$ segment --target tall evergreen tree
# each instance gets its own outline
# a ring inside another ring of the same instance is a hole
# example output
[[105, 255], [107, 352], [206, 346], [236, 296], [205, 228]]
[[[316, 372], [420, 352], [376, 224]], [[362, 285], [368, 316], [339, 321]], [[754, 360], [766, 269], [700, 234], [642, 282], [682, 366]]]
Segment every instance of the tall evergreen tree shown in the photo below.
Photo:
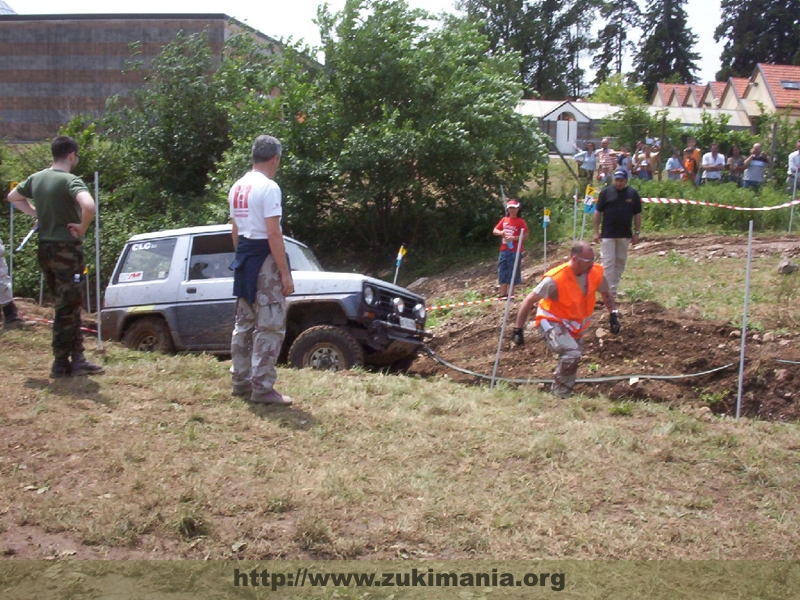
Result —
[[721, 0], [722, 18], [714, 34], [715, 42], [726, 40], [720, 57], [723, 67], [717, 74], [717, 80], [724, 81], [732, 76], [750, 77], [758, 62], [765, 63], [792, 65], [800, 64], [800, 0]]
[[579, 54], [590, 47], [589, 25], [595, 14], [600, 0], [463, 0], [459, 5], [470, 20], [483, 22], [482, 30], [489, 40], [492, 52], [515, 51], [521, 55], [520, 70], [526, 96], [559, 99], [569, 96], [581, 96], [584, 90], [583, 69], [579, 68]]
[[592, 46], [599, 51], [595, 56], [592, 62], [592, 67], [595, 71], [595, 78], [591, 84], [599, 85], [612, 75], [622, 73], [622, 62], [626, 50], [634, 50], [636, 46], [628, 37], [632, 29], [640, 28], [642, 16], [641, 11], [636, 0], [617, 0], [605, 2], [600, 9], [600, 15], [606, 22], [605, 26], [599, 31], [597, 40]]
[[638, 82], [644, 84], [649, 98], [658, 82], [678, 79], [681, 83], [693, 83], [697, 81], [694, 73], [697, 69], [696, 62], [701, 56], [692, 50], [699, 37], [687, 27], [687, 16], [683, 6], [687, 0], [650, 0], [649, 4], [644, 16], [644, 33], [639, 50], [634, 59], [634, 74]]

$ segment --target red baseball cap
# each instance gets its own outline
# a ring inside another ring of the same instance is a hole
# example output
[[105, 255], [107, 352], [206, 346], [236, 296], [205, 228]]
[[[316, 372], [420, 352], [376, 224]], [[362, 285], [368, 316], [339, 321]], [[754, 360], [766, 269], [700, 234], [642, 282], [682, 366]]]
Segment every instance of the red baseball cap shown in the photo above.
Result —
[[507, 208], [518, 208], [520, 207], [520, 203], [518, 200], [514, 199], [509, 199], [507, 202]]

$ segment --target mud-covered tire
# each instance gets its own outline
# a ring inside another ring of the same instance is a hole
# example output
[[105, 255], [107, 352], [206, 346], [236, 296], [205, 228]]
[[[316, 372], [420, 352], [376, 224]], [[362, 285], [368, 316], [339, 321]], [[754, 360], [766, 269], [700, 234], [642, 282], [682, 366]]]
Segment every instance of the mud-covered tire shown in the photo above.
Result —
[[159, 352], [167, 354], [174, 353], [175, 349], [173, 340], [168, 327], [164, 320], [158, 317], [144, 317], [134, 322], [126, 331], [122, 340], [123, 345], [130, 349], [145, 352]]
[[323, 370], [347, 370], [364, 364], [364, 355], [363, 350], [356, 340], [347, 332], [335, 326], [323, 325], [309, 328], [302, 332], [295, 340], [289, 349], [288, 360], [289, 364], [297, 368], [309, 368]]

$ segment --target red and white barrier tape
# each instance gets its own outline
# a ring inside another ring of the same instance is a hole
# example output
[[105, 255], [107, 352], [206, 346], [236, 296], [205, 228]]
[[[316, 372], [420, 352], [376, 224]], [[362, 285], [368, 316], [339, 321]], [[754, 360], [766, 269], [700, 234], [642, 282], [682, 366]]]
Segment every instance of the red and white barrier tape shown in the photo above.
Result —
[[[40, 318], [34, 318], [22, 316], [21, 317], [25, 322], [38, 323], [49, 325], [52, 325], [54, 321]], [[80, 327], [81, 331], [94, 334], [98, 333], [96, 329], [87, 328], [85, 327]]]
[[[504, 301], [508, 298], [504, 297], [494, 297], [496, 298], [491, 298], [475, 301], [460, 302], [451, 304], [444, 305], [430, 306], [426, 308], [426, 311], [430, 311], [440, 309], [444, 309], [451, 308], [474, 305], [490, 302], [500, 301]], [[512, 295], [511, 298], [514, 299], [521, 296], [516, 295]]]
[[757, 207], [749, 207], [735, 206], [702, 201], [683, 199], [657, 198], [642, 198], [642, 203], [667, 204], [698, 205], [703, 206], [708, 206], [722, 208], [739, 211], [769, 211], [786, 208], [800, 204], [800, 200], [796, 200], [773, 206]]
[[[771, 211], [800, 205], [800, 199], [787, 202], [779, 205], [760, 207], [747, 207], [728, 205], [717, 203], [702, 201], [686, 199], [658, 198], [642, 198], [642, 203], [663, 204], [696, 205], [701, 206], [706, 206], [722, 208], [739, 211]], [[577, 198], [577, 201], [584, 202], [585, 198]]]

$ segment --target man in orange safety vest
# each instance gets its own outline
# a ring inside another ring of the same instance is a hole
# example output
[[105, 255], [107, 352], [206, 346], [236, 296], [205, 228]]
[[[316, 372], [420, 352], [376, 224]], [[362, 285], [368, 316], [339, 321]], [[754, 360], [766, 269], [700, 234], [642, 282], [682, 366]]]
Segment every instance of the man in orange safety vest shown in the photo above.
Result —
[[569, 261], [548, 271], [538, 285], [523, 301], [520, 307], [511, 339], [517, 345], [524, 345], [523, 329], [534, 305], [538, 303], [535, 319], [535, 325], [548, 347], [560, 356], [552, 387], [552, 393], [562, 398], [569, 397], [572, 393], [583, 347], [582, 336], [590, 324], [596, 301], [595, 293], [599, 293], [606, 308], [610, 312], [609, 322], [612, 333], [617, 334], [620, 329], [619, 316], [601, 265], [595, 263], [595, 253], [587, 242], [577, 242], [572, 247]]

